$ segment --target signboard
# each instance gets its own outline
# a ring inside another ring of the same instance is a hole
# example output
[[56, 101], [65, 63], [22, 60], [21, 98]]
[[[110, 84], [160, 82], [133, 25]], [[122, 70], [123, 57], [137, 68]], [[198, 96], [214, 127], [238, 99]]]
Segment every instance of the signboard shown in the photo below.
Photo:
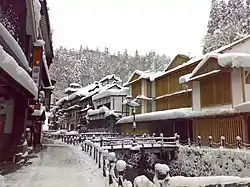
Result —
[[[32, 74], [32, 78], [34, 82], [37, 87], [38, 88], [39, 88], [40, 82], [41, 65], [42, 53], [42, 48], [40, 47], [36, 47], [34, 48], [33, 57], [33, 65]], [[38, 94], [35, 98], [36, 101], [38, 98]]]

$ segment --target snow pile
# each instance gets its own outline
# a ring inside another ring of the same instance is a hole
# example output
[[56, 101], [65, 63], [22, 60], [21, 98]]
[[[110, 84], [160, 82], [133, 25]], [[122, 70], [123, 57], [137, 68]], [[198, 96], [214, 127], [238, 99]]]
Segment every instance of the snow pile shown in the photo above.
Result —
[[65, 133], [68, 135], [79, 135], [79, 132], [77, 131], [71, 131], [69, 132]]
[[[177, 176], [175, 177], [170, 177], [168, 182], [168, 186], [173, 187], [184, 187], [182, 186], [191, 187], [204, 187], [212, 185], [220, 186], [218, 185], [220, 184], [224, 186], [228, 185], [236, 187], [237, 186], [246, 186], [250, 183], [250, 178], [246, 178], [223, 176], [205, 177], [189, 177]], [[241, 185], [236, 185], [239, 184]]]
[[169, 165], [157, 163], [155, 166], [155, 170], [159, 171], [161, 174], [167, 174], [170, 170], [168, 166]]
[[81, 87], [79, 83], [70, 83], [70, 85], [68, 86], [73, 87], [80, 88]]
[[0, 59], [1, 63], [0, 64], [0, 68], [1, 68], [15, 80], [25, 88], [32, 94], [35, 96], [38, 94], [38, 90], [34, 82], [27, 72], [17, 64], [15, 60], [11, 56], [6, 53], [1, 45], [0, 46]]
[[190, 73], [185, 75], [184, 75], [180, 77], [179, 78], [179, 84], [182, 84], [188, 82], [192, 74]]
[[68, 96], [66, 96], [62, 98], [57, 101], [56, 104], [58, 106], [62, 104], [63, 102], [68, 100]]
[[138, 99], [147, 100], [151, 100], [152, 102], [153, 98], [148, 97], [144, 95], [139, 95], [135, 98]]
[[5, 185], [4, 180], [4, 176], [0, 175], [0, 186], [4, 187]]
[[250, 151], [242, 150], [217, 149], [201, 149], [186, 147], [180, 147], [177, 160], [172, 162], [169, 166], [172, 177], [173, 176], [179, 175], [191, 177], [206, 176], [222, 176], [220, 175], [229, 176], [250, 177]]

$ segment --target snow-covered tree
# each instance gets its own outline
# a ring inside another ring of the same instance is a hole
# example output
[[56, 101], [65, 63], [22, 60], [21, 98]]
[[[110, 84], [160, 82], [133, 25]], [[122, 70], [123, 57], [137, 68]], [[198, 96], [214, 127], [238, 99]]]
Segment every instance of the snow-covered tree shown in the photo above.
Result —
[[163, 56], [157, 55], [153, 50], [144, 56], [139, 56], [138, 51], [136, 56], [130, 56], [126, 49], [122, 55], [119, 51], [117, 55], [111, 55], [109, 52], [107, 55], [108, 49], [107, 47], [103, 53], [97, 50], [91, 50], [87, 48], [80, 47], [80, 50], [72, 49], [67, 49], [62, 47], [55, 50], [55, 56], [54, 63], [51, 65], [50, 72], [52, 76], [57, 82], [55, 86], [55, 94], [59, 97], [63, 96], [63, 90], [72, 82], [78, 82], [84, 86], [95, 81], [99, 80], [108, 74], [115, 74], [120, 77], [123, 81], [127, 81], [128, 77], [131, 73], [137, 69], [143, 71], [147, 70], [156, 71], [163, 70], [164, 68], [170, 60], [168, 56], [162, 55]]
[[208, 30], [206, 35], [203, 40], [203, 53], [210, 52], [218, 48], [233, 42], [243, 37], [250, 32], [250, 18], [249, 16], [250, 14], [248, 2], [250, 0], [228, 0], [227, 4], [224, 0], [216, 1], [218, 0], [212, 0], [212, 4], [210, 14], [210, 18], [208, 22]]

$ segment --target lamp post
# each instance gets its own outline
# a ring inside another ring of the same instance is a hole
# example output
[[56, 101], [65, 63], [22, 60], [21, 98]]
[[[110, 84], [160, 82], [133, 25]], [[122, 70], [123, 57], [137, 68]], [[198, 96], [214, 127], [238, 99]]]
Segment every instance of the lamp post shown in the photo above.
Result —
[[133, 111], [133, 136], [135, 136], [136, 127], [136, 123], [135, 118], [136, 110], [134, 106]]

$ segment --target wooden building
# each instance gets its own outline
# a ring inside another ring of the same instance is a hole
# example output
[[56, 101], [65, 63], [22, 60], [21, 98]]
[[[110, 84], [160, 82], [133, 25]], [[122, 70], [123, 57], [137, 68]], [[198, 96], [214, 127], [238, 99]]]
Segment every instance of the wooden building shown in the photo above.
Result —
[[[164, 72], [160, 75], [149, 77], [135, 74], [129, 79], [128, 84], [132, 90], [130, 92], [133, 96], [133, 98], [142, 93], [142, 79], [151, 80], [151, 96], [153, 100], [152, 105], [153, 112], [136, 114], [135, 119], [137, 125], [136, 134], [149, 133], [158, 133], [162, 132], [166, 135], [171, 135], [176, 132], [180, 134], [183, 140], [189, 138], [196, 141], [198, 134], [205, 138], [210, 135], [214, 136], [214, 140], [218, 141], [221, 135], [228, 137], [228, 142], [235, 142], [236, 134], [243, 137], [244, 141], [248, 141], [247, 136], [242, 133], [248, 131], [243, 124], [249, 123], [244, 119], [248, 118], [245, 114], [231, 111], [235, 108], [233, 102], [237, 94], [238, 104], [248, 101], [249, 96], [246, 92], [248, 89], [247, 78], [242, 93], [242, 100], [239, 100], [239, 90], [241, 90], [239, 86], [243, 84], [240, 78], [244, 73], [240, 74], [239, 72], [244, 72], [241, 67], [237, 70], [230, 68], [223, 68], [218, 66], [217, 59], [213, 58], [206, 59], [207, 55], [197, 58], [190, 59], [184, 55], [177, 55], [167, 67]], [[246, 37], [216, 50], [212, 53], [220, 54], [227, 53], [250, 53], [250, 36]], [[116, 123], [121, 128], [123, 133], [132, 133], [132, 129], [133, 117], [130, 112], [130, 116], [123, 118]], [[185, 78], [192, 76], [186, 84], [183, 83]], [[232, 78], [236, 73], [238, 70], [238, 78]], [[229, 127], [233, 127], [233, 131], [228, 131]], [[216, 108], [222, 108], [223, 110], [215, 111]], [[238, 90], [233, 94], [232, 89]], [[208, 107], [212, 110], [205, 111]], [[205, 64], [201, 67], [201, 63]], [[219, 125], [220, 123], [225, 125]]]

